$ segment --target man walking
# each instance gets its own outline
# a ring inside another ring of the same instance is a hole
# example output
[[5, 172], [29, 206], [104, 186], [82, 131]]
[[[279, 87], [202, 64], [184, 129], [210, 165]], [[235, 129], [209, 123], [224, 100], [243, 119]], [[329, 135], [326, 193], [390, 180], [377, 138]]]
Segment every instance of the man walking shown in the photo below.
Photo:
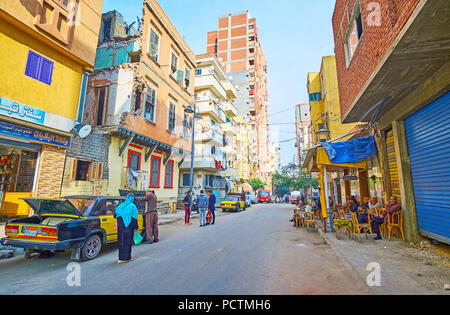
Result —
[[185, 210], [185, 225], [189, 225], [193, 224], [190, 222], [190, 217], [192, 202], [192, 192], [190, 191], [188, 191], [183, 201]]
[[210, 191], [209, 192], [208, 208], [211, 212], [213, 221], [212, 221], [211, 225], [214, 225], [215, 223], [215, 212], [216, 196], [212, 193], [214, 192]]
[[204, 194], [204, 192], [205, 191], [201, 190], [200, 194], [197, 199], [198, 203], [200, 218], [200, 227], [206, 226], [206, 213], [208, 204], [207, 203], [207, 198]]
[[143, 244], [151, 244], [159, 242], [158, 218], [157, 205], [157, 198], [154, 191], [147, 191], [146, 196], [144, 197], [137, 197], [136, 200], [145, 202], [145, 222], [146, 240]]

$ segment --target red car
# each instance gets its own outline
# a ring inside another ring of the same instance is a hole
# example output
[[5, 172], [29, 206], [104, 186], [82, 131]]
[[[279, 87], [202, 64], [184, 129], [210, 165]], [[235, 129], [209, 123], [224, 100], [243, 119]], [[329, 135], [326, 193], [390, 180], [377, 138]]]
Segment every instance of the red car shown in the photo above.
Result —
[[270, 203], [272, 202], [272, 198], [270, 192], [266, 191], [261, 191], [259, 192], [258, 193], [258, 202], [261, 203]]

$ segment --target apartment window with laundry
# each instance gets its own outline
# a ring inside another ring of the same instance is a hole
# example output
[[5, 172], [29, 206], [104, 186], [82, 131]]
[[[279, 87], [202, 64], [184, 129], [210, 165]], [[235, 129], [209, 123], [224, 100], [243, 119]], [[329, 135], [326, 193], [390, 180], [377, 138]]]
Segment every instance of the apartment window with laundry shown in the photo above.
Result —
[[159, 56], [160, 37], [159, 36], [153, 29], [154, 28], [150, 28], [150, 42], [149, 53], [151, 57], [154, 61], [158, 62]]
[[139, 171], [141, 168], [141, 154], [137, 152], [133, 151], [130, 150], [128, 156], [128, 168], [133, 170], [135, 171]]
[[152, 88], [153, 87], [148, 87], [145, 96], [145, 108], [144, 117], [145, 119], [155, 123], [156, 105], [156, 99], [157, 101], [156, 93], [156, 89]]
[[178, 69], [178, 58], [172, 51], [171, 56], [171, 63], [170, 74], [174, 77], [176, 77]]
[[359, 2], [356, 8], [355, 6], [354, 14], [352, 16], [351, 22], [349, 23], [349, 27], [346, 35], [344, 41], [344, 47], [347, 67], [348, 67], [353, 57], [357, 47], [363, 34], [363, 25], [362, 21], [361, 8]]
[[175, 130], [176, 124], [176, 107], [174, 103], [169, 102], [168, 122], [168, 130], [172, 132], [176, 131]]

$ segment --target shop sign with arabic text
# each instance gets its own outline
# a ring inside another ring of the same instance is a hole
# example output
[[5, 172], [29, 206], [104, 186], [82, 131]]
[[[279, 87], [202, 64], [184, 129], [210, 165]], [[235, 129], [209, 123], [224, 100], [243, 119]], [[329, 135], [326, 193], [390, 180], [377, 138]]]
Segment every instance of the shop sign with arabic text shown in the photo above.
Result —
[[46, 112], [32, 107], [0, 97], [0, 114], [34, 123], [40, 124], [44, 124]]

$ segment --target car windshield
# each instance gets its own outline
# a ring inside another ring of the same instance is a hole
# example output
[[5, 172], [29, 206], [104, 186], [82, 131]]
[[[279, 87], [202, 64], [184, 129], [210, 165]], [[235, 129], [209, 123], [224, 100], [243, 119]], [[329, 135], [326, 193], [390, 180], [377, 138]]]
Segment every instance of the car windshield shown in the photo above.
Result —
[[269, 193], [267, 192], [259, 192], [259, 196], [265, 197], [269, 195]]
[[83, 216], [85, 213], [89, 208], [95, 201], [95, 199], [81, 198], [76, 198], [74, 199], [70, 199], [70, 201], [79, 211]]
[[227, 196], [225, 199], [225, 201], [239, 201], [239, 197], [237, 196]]

